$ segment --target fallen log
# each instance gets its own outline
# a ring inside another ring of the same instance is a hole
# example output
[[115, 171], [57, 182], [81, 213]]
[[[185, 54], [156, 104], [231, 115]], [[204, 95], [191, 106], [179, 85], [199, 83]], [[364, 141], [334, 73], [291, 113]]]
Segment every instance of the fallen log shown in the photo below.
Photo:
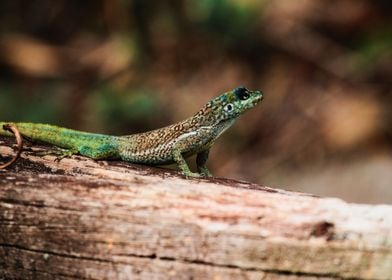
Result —
[[[48, 146], [26, 145], [21, 158], [12, 166], [0, 172], [0, 279], [319, 279], [357, 278], [362, 279], [392, 279], [392, 206], [350, 204], [335, 198], [322, 198], [307, 194], [290, 192], [249, 183], [225, 179], [187, 179], [170, 170], [116, 162], [97, 162], [77, 155], [56, 163], [54, 155], [38, 156], [39, 152], [52, 151]], [[13, 156], [14, 151], [9, 147], [13, 141], [0, 137], [0, 152], [2, 163]]]

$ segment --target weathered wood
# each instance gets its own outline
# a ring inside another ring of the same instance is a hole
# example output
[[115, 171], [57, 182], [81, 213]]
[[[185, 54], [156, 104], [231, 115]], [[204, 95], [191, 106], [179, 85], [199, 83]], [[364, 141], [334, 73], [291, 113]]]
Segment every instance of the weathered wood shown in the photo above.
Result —
[[[53, 156], [38, 157], [36, 153], [49, 148], [28, 146], [21, 159], [11, 168], [0, 171], [0, 279], [320, 279], [354, 278], [369, 279], [392, 279], [392, 206], [382, 205], [375, 206], [350, 204], [338, 199], [317, 197], [310, 195], [283, 191], [248, 183], [221, 179], [185, 179], [167, 170], [140, 166], [117, 162], [97, 162], [81, 157], [75, 157], [56, 163]], [[13, 150], [4, 145], [4, 138], [0, 138], [0, 155], [13, 155]]]

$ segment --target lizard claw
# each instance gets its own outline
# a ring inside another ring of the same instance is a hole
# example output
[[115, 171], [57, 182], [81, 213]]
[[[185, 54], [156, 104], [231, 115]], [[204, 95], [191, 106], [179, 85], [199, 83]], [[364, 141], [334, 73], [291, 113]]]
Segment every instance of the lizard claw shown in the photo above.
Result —
[[202, 177], [202, 174], [194, 172], [188, 171], [190, 172], [181, 172], [181, 174], [187, 177], [199, 178]]
[[203, 177], [211, 177], [213, 176], [211, 172], [205, 167], [200, 167], [199, 169], [198, 167], [199, 174]]

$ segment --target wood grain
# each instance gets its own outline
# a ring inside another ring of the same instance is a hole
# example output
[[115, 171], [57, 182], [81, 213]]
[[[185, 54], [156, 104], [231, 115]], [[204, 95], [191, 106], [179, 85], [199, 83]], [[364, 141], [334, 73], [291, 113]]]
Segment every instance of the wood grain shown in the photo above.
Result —
[[[249, 183], [225, 179], [185, 179], [172, 171], [117, 162], [99, 162], [76, 156], [55, 163], [55, 156], [37, 156], [40, 151], [54, 151], [48, 147], [27, 145], [21, 159], [14, 165], [6, 170], [0, 170], [0, 279], [286, 279], [333, 279], [348, 278], [371, 279], [392, 279], [392, 205], [365, 205], [349, 204], [336, 198], [320, 198], [313, 195], [289, 192]], [[0, 137], [0, 152], [3, 162], [15, 152], [9, 146], [13, 142]]]

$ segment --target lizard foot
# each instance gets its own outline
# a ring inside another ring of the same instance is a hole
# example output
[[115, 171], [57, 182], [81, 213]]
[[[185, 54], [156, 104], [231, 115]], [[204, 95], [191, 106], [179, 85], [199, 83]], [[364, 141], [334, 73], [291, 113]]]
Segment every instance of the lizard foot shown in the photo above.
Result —
[[72, 150], [60, 149], [63, 151], [60, 151], [60, 155], [57, 156], [55, 160], [55, 162], [60, 162], [62, 159], [70, 157], [73, 155], [79, 153], [76, 151]]
[[38, 152], [35, 154], [42, 157], [45, 156], [54, 156], [56, 157], [54, 161], [56, 162], [60, 162], [63, 159], [67, 157], [71, 157], [73, 155], [79, 153], [76, 151], [67, 149], [63, 149], [58, 147], [54, 147], [57, 149], [54, 151], [44, 151]]
[[183, 172], [185, 171], [181, 172], [181, 174], [187, 177], [199, 178], [203, 176], [199, 173], [189, 171]]
[[59, 162], [63, 159], [71, 156], [78, 153], [78, 151], [70, 149], [66, 149], [58, 148], [57, 146], [57, 151], [55, 152], [56, 158], [55, 157], [55, 162]]
[[206, 168], [208, 167], [200, 167], [198, 168], [199, 174], [203, 177], [211, 177], [213, 176], [211, 172]]

